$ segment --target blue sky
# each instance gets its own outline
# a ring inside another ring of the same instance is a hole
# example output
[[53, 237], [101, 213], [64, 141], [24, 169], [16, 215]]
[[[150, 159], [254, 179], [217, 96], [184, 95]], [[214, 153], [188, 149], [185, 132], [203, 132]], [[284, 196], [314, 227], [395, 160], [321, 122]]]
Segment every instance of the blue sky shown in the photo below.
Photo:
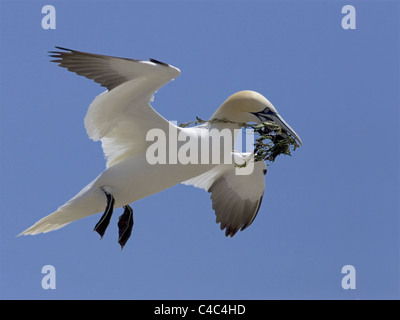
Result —
[[[396, 299], [400, 298], [399, 225], [399, 3], [395, 1], [59, 1], [2, 1], [1, 9], [1, 142], [0, 299]], [[208, 193], [201, 189], [179, 185], [133, 204], [135, 223], [132, 236], [122, 253], [117, 242], [117, 213], [113, 218], [108, 231], [102, 241], [92, 230], [101, 215], [88, 217], [57, 231], [32, 237], [15, 237], [20, 232], [64, 203], [101, 172], [105, 166], [100, 144], [88, 140], [83, 123], [88, 104], [104, 90], [95, 83], [50, 63], [46, 53], [56, 45], [89, 52], [142, 59], [152, 58], [167, 62], [181, 69], [182, 75], [158, 92], [152, 106], [167, 119], [182, 122], [209, 117], [229, 95], [239, 90], [250, 89], [265, 95], [303, 140], [303, 146], [290, 157], [281, 156], [268, 169], [265, 194], [260, 212], [252, 225], [232, 238], [226, 238], [216, 223]], [[56, 30], [45, 30], [41, 28], [42, 6], [52, 3], [56, 10]], [[343, 30], [341, 7], [350, 3], [356, 7], [356, 30]], [[56, 290], [43, 290], [41, 268], [52, 264], [56, 271]], [[356, 272], [356, 290], [344, 290], [341, 285], [344, 265], [354, 265]]]

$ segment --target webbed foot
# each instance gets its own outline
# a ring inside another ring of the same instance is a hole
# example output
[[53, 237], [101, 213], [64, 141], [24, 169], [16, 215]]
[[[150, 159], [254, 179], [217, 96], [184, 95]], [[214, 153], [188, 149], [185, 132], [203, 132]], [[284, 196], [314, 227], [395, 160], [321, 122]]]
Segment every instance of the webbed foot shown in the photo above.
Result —
[[118, 225], [119, 231], [119, 235], [118, 242], [120, 245], [122, 250], [130, 237], [134, 223], [133, 216], [133, 212], [132, 208], [128, 205], [124, 207], [124, 212], [119, 218]]
[[109, 193], [107, 191], [103, 190], [107, 198], [107, 205], [104, 213], [97, 224], [96, 225], [94, 229], [101, 237], [102, 238], [103, 237], [108, 226], [113, 212], [114, 204], [115, 200], [113, 196]]

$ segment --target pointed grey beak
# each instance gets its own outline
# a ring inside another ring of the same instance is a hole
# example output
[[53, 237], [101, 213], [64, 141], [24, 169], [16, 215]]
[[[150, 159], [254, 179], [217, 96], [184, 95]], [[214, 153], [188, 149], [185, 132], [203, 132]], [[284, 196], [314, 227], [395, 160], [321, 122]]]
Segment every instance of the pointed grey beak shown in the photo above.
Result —
[[292, 137], [298, 141], [301, 146], [302, 142], [300, 138], [297, 134], [284, 120], [279, 114], [268, 110], [267, 112], [263, 112], [253, 113], [255, 115], [263, 122], [266, 121], [272, 121], [278, 124], [282, 129], [284, 131], [291, 135]]
[[295, 139], [299, 142], [300, 145], [302, 145], [302, 143], [301, 139], [297, 134], [284, 120], [279, 114], [275, 114], [271, 116], [270, 115], [271, 120], [278, 124], [282, 129], [288, 133]]

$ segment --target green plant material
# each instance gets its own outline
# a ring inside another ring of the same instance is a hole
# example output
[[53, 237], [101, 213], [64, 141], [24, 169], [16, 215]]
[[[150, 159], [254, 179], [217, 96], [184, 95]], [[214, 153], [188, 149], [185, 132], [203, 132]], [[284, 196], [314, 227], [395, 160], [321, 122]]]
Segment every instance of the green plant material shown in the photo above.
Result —
[[277, 156], [282, 154], [291, 156], [292, 151], [296, 150], [299, 146], [298, 142], [291, 136], [282, 130], [279, 125], [272, 122], [265, 122], [255, 126], [253, 128], [255, 132], [258, 136], [255, 142], [255, 148], [254, 152], [255, 156], [255, 161], [265, 161], [274, 162]]
[[246, 127], [249, 126], [245, 123], [239, 123], [230, 121], [224, 118], [222, 119], [204, 120], [196, 116], [196, 120], [194, 121], [190, 121], [186, 123], [179, 124], [178, 126], [184, 128], [185, 128], [191, 125], [198, 125], [207, 123], [211, 124], [216, 123], [233, 123], [238, 124], [243, 127]]
[[[284, 131], [281, 128], [278, 124], [269, 121], [258, 124], [237, 123], [224, 119], [214, 119], [209, 121], [200, 119], [198, 116], [196, 119], [197, 120], [178, 125], [184, 129], [190, 125], [198, 125], [206, 123], [235, 123], [244, 128], [253, 128], [256, 138], [254, 145], [254, 161], [267, 161], [272, 164], [278, 156], [282, 154], [291, 156], [291, 153], [296, 150], [299, 146], [298, 142], [294, 138]], [[240, 165], [236, 164], [237, 167], [245, 167], [247, 163], [245, 163]]]

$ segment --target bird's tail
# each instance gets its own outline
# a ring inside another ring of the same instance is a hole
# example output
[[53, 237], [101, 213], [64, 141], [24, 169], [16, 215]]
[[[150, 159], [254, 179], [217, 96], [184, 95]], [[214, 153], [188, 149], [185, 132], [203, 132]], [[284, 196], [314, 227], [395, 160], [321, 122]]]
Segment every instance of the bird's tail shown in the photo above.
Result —
[[[87, 197], [80, 197], [80, 196], [72, 199], [68, 202], [62, 206], [56, 211], [38, 221], [33, 225], [19, 234], [18, 236], [23, 235], [35, 235], [40, 233], [44, 233], [62, 228], [68, 224], [75, 221], [97, 213], [101, 211], [100, 206], [96, 204], [95, 199], [91, 199]], [[105, 200], [100, 198], [97, 204], [105, 204]]]
[[63, 205], [56, 211], [38, 221], [33, 225], [19, 234], [18, 236], [25, 235], [35, 235], [40, 233], [44, 233], [62, 228], [63, 227], [70, 223], [88, 216], [101, 212], [106, 205], [106, 198], [101, 188], [93, 188], [97, 178], [84, 188], [75, 196]]
[[18, 236], [25, 235], [35, 235], [40, 233], [44, 233], [62, 228], [74, 220], [68, 219], [68, 213], [58, 210], [47, 216], [36, 222], [36, 223], [19, 234]]

